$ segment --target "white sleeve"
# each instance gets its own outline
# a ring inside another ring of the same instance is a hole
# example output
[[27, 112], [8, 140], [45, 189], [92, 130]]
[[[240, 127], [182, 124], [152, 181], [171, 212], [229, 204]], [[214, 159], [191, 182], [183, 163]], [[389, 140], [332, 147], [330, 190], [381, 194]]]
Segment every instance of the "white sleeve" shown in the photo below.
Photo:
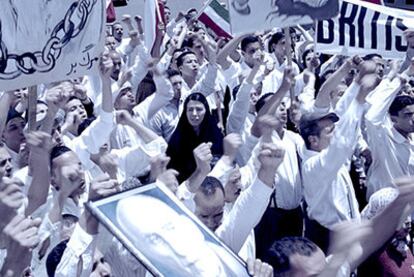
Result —
[[186, 180], [180, 184], [177, 189], [176, 194], [177, 198], [181, 200], [187, 208], [193, 212], [195, 211], [196, 204], [195, 203], [194, 199], [195, 193], [190, 192], [187, 185], [188, 184], [188, 180]]
[[165, 141], [162, 137], [159, 137], [154, 140], [144, 145], [137, 146], [133, 147], [125, 147], [121, 149], [113, 149], [111, 152], [117, 156], [117, 163], [119, 167], [119, 170], [123, 172], [126, 179], [130, 177], [142, 175], [150, 164], [150, 159], [162, 153], [165, 153], [167, 147], [167, 143]]
[[250, 103], [250, 92], [253, 86], [254, 85], [243, 82], [238, 91], [236, 99], [231, 107], [228, 117], [227, 125], [227, 129], [228, 133], [240, 133], [245, 121], [247, 116]]
[[161, 109], [168, 104], [171, 99], [172, 99], [174, 94], [172, 86], [170, 82], [163, 76], [154, 76], [154, 80], [156, 88], [156, 92], [148, 97], [142, 102], [135, 107], [134, 108], [134, 112], [141, 118], [143, 123], [147, 126], [150, 126], [149, 122], [154, 115]]
[[232, 171], [233, 166], [226, 163], [221, 159], [220, 158], [212, 170], [208, 175], [209, 176], [214, 177], [220, 181], [223, 186], [224, 188], [228, 180], [229, 176]]
[[377, 88], [367, 96], [367, 101], [371, 106], [366, 114], [365, 118], [367, 119], [368, 123], [375, 125], [380, 125], [384, 123], [387, 117], [388, 110], [392, 103], [400, 88], [401, 82], [399, 78], [394, 78], [393, 82], [388, 79], [383, 80]]
[[216, 233], [230, 249], [236, 253], [238, 253], [252, 230], [260, 220], [267, 207], [269, 198], [273, 192], [273, 188], [271, 188], [266, 185], [257, 178], [253, 184], [241, 193], [234, 205], [230, 213], [225, 217], [223, 222], [217, 230]]
[[148, 71], [148, 69], [146, 65], [149, 61], [151, 57], [146, 48], [143, 44], [139, 44], [137, 48], [138, 53], [135, 59], [135, 61], [131, 69], [132, 76], [130, 81], [132, 85], [132, 87], [136, 90], [138, 87], [139, 83], [143, 80], [146, 75]]
[[218, 72], [218, 66], [214, 64], [214, 65], [209, 64], [208, 67], [207, 72], [202, 77], [194, 86], [191, 90], [191, 93], [198, 92], [202, 93], [202, 94], [206, 97], [215, 92], [215, 85]]
[[[81, 135], [73, 139], [72, 143], [74, 148], [85, 148], [89, 153], [94, 154], [98, 153], [100, 147], [109, 141], [110, 135], [114, 126], [114, 119], [113, 112], [109, 113], [102, 111], [101, 112], [100, 116], [89, 125], [81, 134]], [[73, 149], [75, 152], [77, 150]]]
[[334, 176], [331, 172], [337, 172], [340, 168], [351, 156], [354, 151], [357, 142], [363, 109], [362, 105], [355, 101], [354, 100], [346, 113], [345, 113], [337, 124], [334, 131], [334, 135], [328, 148], [324, 149], [317, 155], [309, 159], [304, 163], [303, 172], [307, 172], [313, 174], [318, 174], [318, 178], [322, 179]]

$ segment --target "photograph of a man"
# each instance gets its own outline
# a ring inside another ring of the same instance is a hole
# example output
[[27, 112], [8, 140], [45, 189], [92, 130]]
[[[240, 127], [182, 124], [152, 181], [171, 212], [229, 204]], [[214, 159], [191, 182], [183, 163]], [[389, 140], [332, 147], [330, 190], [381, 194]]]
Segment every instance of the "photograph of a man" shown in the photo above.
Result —
[[121, 230], [137, 249], [165, 276], [204, 276], [208, 277], [213, 276], [248, 276], [247, 272], [243, 265], [226, 249], [216, 242], [211, 238], [207, 237], [199, 228], [195, 222], [191, 220], [188, 216], [177, 211], [159, 199], [149, 195], [138, 194], [119, 200], [116, 206], [116, 220]]

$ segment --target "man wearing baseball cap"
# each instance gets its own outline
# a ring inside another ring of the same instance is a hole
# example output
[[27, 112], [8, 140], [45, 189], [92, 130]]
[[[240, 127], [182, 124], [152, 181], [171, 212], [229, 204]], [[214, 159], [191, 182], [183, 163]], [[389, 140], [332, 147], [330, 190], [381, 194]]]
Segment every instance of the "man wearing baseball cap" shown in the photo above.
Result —
[[302, 116], [299, 127], [301, 135], [305, 142], [306, 148], [301, 170], [303, 179], [304, 195], [307, 206], [307, 218], [305, 236], [317, 244], [323, 251], [327, 251], [329, 244], [329, 234], [335, 224], [344, 221], [360, 218], [358, 205], [349, 172], [349, 162], [357, 143], [361, 120], [363, 115], [366, 95], [378, 85], [379, 81], [375, 63], [365, 62], [359, 66], [360, 73], [346, 91], [343, 97], [341, 105], [345, 107], [344, 111], [340, 113], [340, 117], [328, 109], [316, 109], [311, 113]]

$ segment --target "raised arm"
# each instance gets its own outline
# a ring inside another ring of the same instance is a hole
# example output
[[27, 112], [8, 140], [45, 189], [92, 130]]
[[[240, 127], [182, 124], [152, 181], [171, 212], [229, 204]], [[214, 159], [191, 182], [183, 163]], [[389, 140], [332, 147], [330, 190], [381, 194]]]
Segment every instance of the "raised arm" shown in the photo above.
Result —
[[347, 60], [342, 66], [331, 75], [321, 87], [314, 104], [316, 108], [325, 108], [330, 107], [330, 96], [331, 92], [337, 88], [337, 87], [346, 76], [350, 70], [361, 62], [360, 58], [357, 56], [352, 59]]
[[282, 82], [279, 88], [276, 92], [266, 103], [258, 113], [258, 117], [266, 114], [273, 114], [275, 113], [283, 98], [289, 90], [292, 84], [294, 76], [293, 72], [291, 67], [286, 67], [284, 71]]
[[230, 247], [234, 252], [238, 253], [252, 229], [255, 227], [260, 220], [268, 204], [269, 197], [273, 191], [276, 171], [282, 161], [284, 154], [284, 149], [274, 144], [267, 143], [262, 145], [259, 156], [259, 160], [261, 164], [258, 173], [258, 177], [253, 184], [243, 191], [235, 203], [232, 210], [224, 220], [222, 224], [216, 232], [226, 245]]
[[[89, 276], [92, 271], [93, 265], [93, 257], [97, 241], [96, 240], [98, 232], [99, 222], [86, 208], [81, 216], [69, 241], [55, 272], [55, 277], [78, 276]], [[116, 181], [109, 179], [107, 175], [102, 175], [95, 179], [90, 185], [88, 200], [90, 201], [94, 201], [106, 196], [113, 194], [119, 191], [119, 186]], [[79, 271], [78, 269], [81, 269], [80, 275], [78, 275]]]
[[219, 52], [217, 56], [217, 63], [221, 66], [223, 70], [227, 70], [230, 67], [231, 63], [228, 59], [229, 55], [236, 50], [242, 40], [245, 36], [244, 34], [243, 36], [239, 36], [235, 37], [228, 42]]
[[191, 90], [191, 92], [199, 92], [203, 93], [206, 97], [216, 92], [215, 87], [218, 72], [217, 57], [216, 52], [204, 39], [200, 39], [205, 52], [207, 53], [207, 59], [209, 62], [208, 66], [207, 71], [203, 77], [195, 84]]
[[411, 177], [404, 177], [394, 181], [399, 190], [399, 196], [380, 213], [370, 220], [362, 222], [346, 222], [338, 224], [334, 229], [331, 240], [329, 253], [332, 255], [327, 267], [318, 277], [336, 276], [336, 275], [344, 265], [348, 265], [351, 272], [355, 269], [371, 255], [385, 244], [393, 235], [400, 225], [412, 211], [412, 206], [414, 199], [414, 179]]
[[237, 95], [237, 97], [234, 102], [230, 109], [227, 122], [227, 130], [230, 134], [230, 132], [240, 133], [245, 121], [246, 117], [247, 117], [250, 104], [250, 94], [253, 87], [253, 81], [260, 67], [263, 63], [263, 59], [259, 60], [255, 60], [255, 64], [253, 68], [250, 72], [248, 76], [242, 83], [239, 88]]
[[154, 74], [153, 77], [156, 89], [155, 93], [147, 97], [144, 101], [140, 103], [134, 108], [134, 112], [139, 116], [146, 125], [149, 125], [150, 121], [157, 112], [169, 103], [169, 101], [173, 98], [174, 94], [173, 88], [170, 81], [167, 78], [164, 73], [159, 70], [155, 64], [152, 70]]
[[0, 96], [0, 135], [2, 135], [6, 124], [7, 115], [9, 110], [12, 99], [12, 92], [5, 92], [1, 95]]
[[27, 143], [30, 147], [29, 165], [32, 170], [32, 180], [28, 192], [28, 206], [25, 212], [27, 216], [31, 215], [38, 208], [46, 202], [49, 190], [50, 182], [50, 175], [49, 158], [51, 146], [51, 135], [40, 131], [30, 132], [26, 137]]
[[[392, 76], [383, 80], [377, 88], [368, 96], [368, 101], [371, 105], [365, 117], [369, 123], [375, 125], [373, 126], [378, 126], [384, 123], [387, 117], [388, 111], [394, 99], [404, 83], [407, 76], [412, 76], [414, 69], [414, 62], [412, 62], [410, 66], [399, 76], [391, 73]], [[397, 71], [397, 69], [392, 71]]]

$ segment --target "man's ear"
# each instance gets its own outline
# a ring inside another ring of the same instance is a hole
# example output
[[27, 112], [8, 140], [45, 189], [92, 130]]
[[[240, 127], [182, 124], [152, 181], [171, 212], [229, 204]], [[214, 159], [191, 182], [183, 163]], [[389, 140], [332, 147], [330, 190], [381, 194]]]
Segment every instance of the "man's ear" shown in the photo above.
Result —
[[242, 56], [245, 57], [246, 56], [246, 52], [242, 50], [240, 51]]
[[314, 135], [310, 135], [309, 137], [308, 135], [308, 140], [310, 145], [312, 148], [318, 145], [319, 139], [318, 137]]
[[398, 116], [392, 115], [390, 116], [391, 120], [394, 124], [398, 122]]
[[56, 175], [53, 169], [50, 169], [50, 182], [53, 187], [58, 191], [60, 188], [61, 187], [57, 184]]

